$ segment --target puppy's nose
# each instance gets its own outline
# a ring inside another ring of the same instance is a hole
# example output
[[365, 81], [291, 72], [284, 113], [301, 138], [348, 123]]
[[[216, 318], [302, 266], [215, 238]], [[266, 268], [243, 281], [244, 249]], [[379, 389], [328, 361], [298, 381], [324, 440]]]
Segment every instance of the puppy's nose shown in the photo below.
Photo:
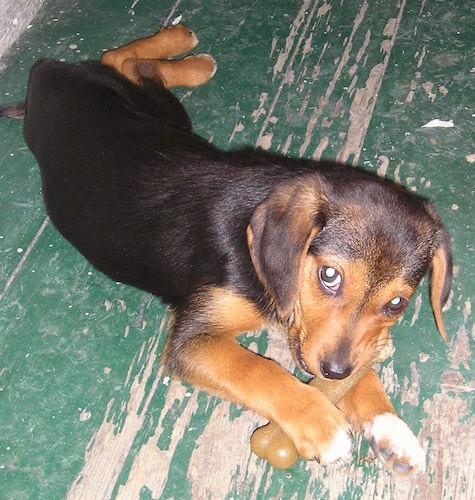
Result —
[[328, 361], [323, 359], [320, 364], [320, 370], [323, 376], [328, 379], [344, 379], [350, 375], [353, 369], [351, 365], [343, 364], [332, 360]]

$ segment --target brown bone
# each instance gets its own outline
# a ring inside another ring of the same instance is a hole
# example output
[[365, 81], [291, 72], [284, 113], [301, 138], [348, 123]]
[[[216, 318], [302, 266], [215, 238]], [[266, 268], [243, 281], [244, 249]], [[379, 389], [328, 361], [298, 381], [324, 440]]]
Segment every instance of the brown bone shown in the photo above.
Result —
[[[288, 436], [283, 431], [276, 422], [270, 421], [269, 423], [255, 430], [251, 437], [250, 441], [252, 450], [258, 457], [268, 461], [274, 467], [278, 469], [287, 469], [294, 465], [299, 456], [294, 444]], [[336, 405], [346, 392], [376, 363], [383, 360], [389, 355], [392, 350], [392, 344], [390, 341], [387, 346], [373, 357], [365, 364], [345, 379], [341, 380], [335, 380], [316, 377], [311, 380], [309, 384], [323, 392], [332, 403]]]

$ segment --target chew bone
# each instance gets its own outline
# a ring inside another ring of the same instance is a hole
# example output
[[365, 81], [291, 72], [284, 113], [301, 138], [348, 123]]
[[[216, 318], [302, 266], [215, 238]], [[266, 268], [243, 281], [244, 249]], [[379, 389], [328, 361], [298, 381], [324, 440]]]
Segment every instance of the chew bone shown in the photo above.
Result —
[[[255, 430], [251, 437], [251, 449], [257, 456], [268, 461], [274, 467], [278, 469], [288, 469], [296, 462], [299, 456], [294, 444], [291, 440], [282, 430], [276, 422], [270, 421], [269, 423]], [[359, 369], [354, 372], [348, 377], [342, 380], [326, 379], [318, 377], [312, 379], [309, 384], [323, 392], [332, 403], [336, 404], [351, 387], [376, 363], [385, 359], [393, 350], [392, 343], [388, 342], [387, 346], [373, 357]]]

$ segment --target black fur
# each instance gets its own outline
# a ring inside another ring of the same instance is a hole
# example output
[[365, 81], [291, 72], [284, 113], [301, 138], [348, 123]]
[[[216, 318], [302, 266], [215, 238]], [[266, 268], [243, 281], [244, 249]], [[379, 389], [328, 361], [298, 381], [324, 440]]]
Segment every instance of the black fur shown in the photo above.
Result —
[[[428, 212], [425, 202], [378, 178], [353, 168], [330, 163], [286, 158], [249, 149], [233, 152], [220, 151], [193, 133], [187, 113], [173, 94], [155, 82], [145, 80], [143, 87], [136, 86], [109, 68], [98, 63], [70, 65], [45, 59], [34, 66], [30, 75], [24, 131], [26, 142], [36, 157], [41, 169], [44, 198], [50, 218], [59, 231], [97, 268], [115, 280], [127, 283], [157, 295], [175, 306], [183, 305], [191, 294], [205, 285], [213, 284], [232, 288], [266, 308], [269, 302], [252, 264], [246, 239], [246, 229], [257, 206], [265, 200], [276, 186], [303, 176], [315, 176], [323, 188], [326, 201], [315, 216], [324, 226], [310, 248], [315, 252], [332, 252], [358, 258], [380, 246], [381, 262], [402, 266], [417, 281], [426, 271], [438, 233], [442, 230], [438, 220]], [[345, 221], [344, 207], [349, 202], [361, 208], [363, 225], [352, 233]], [[422, 242], [414, 234], [422, 228], [428, 235]]]

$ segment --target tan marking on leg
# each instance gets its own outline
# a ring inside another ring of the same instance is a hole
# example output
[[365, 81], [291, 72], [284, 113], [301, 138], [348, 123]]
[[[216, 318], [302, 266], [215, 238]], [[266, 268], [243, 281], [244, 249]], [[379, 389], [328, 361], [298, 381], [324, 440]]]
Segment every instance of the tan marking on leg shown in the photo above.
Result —
[[220, 329], [228, 336], [235, 336], [241, 333], [259, 329], [265, 327], [268, 321], [258, 309], [253, 302], [232, 291], [220, 288], [212, 288], [210, 291], [210, 298], [209, 319], [216, 329]]
[[220, 335], [214, 331], [211, 338], [200, 346], [195, 345], [193, 354], [194, 376], [187, 378], [191, 383], [256, 411], [263, 416], [276, 421], [295, 444], [300, 454], [307, 459], [318, 457], [326, 463], [346, 457], [350, 447], [350, 440], [348, 436], [348, 425], [342, 413], [332, 405], [320, 391], [301, 382], [294, 377], [273, 361], [257, 355], [239, 345], [234, 339]]
[[[318, 390], [299, 381], [275, 362], [245, 349], [233, 338], [240, 332], [265, 326], [265, 319], [252, 302], [236, 293], [220, 288], [213, 288], [202, 292], [191, 302], [188, 310], [184, 312], [185, 318], [177, 318], [176, 328], [167, 344], [168, 357], [171, 352], [169, 342], [176, 342], [173, 356], [177, 356], [181, 376], [197, 386], [226, 397], [256, 411], [266, 417], [276, 420], [295, 444], [301, 455], [309, 459], [319, 457], [326, 462], [345, 457], [350, 447], [350, 440], [347, 435], [348, 425], [342, 413]], [[180, 337], [188, 339], [180, 344]]]
[[177, 25], [164, 28], [157, 33], [149, 37], [142, 38], [121, 47], [105, 52], [101, 59], [101, 63], [114, 67], [117, 71], [121, 72], [122, 65], [125, 60], [130, 58], [147, 59], [164, 59], [184, 53], [194, 48], [198, 42], [196, 35], [189, 29], [182, 25]]
[[356, 430], [361, 432], [363, 426], [372, 421], [378, 415], [386, 413], [397, 414], [386, 394], [378, 376], [374, 370], [370, 369], [365, 374], [343, 397], [337, 404], [337, 407], [341, 409], [349, 421]]
[[200, 54], [184, 57], [186, 58], [175, 60], [163, 60], [129, 59], [125, 60], [120, 71], [123, 75], [134, 83], [139, 84], [142, 78], [146, 78], [157, 79], [168, 89], [181, 86], [192, 87], [204, 84], [213, 76], [216, 70], [216, 64], [213, 58], [207, 54]]

